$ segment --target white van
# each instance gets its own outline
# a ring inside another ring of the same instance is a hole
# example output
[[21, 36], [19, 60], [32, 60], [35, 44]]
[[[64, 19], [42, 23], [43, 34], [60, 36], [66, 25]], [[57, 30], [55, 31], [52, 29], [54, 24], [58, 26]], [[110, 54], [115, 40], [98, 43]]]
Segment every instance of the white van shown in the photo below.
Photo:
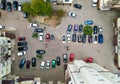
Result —
[[27, 52], [25, 51], [21, 51], [23, 52], [19, 52], [18, 51], [17, 56], [22, 56], [27, 54]]
[[5, 26], [1, 25], [0, 24], [0, 29], [5, 29]]
[[22, 11], [22, 5], [18, 5], [18, 11]]

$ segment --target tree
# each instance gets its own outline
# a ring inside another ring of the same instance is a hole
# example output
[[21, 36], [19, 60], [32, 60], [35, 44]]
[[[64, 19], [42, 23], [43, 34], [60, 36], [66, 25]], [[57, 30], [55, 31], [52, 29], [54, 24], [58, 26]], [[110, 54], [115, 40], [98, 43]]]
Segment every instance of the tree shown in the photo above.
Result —
[[26, 2], [22, 4], [22, 10], [27, 13], [31, 14], [32, 12], [31, 6], [29, 5], [31, 5], [30, 2]]
[[62, 9], [58, 9], [60, 10], [57, 10], [58, 17], [62, 17], [66, 14], [65, 13]]
[[83, 32], [85, 33], [83, 34], [90, 35], [91, 35], [93, 30], [91, 26], [85, 26]]

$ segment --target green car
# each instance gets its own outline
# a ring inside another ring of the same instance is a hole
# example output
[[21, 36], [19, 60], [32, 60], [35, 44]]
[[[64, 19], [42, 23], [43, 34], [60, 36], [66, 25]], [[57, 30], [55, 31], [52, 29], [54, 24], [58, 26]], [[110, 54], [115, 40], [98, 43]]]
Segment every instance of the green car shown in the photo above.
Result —
[[53, 59], [52, 62], [52, 68], [55, 68], [56, 66], [56, 60]]

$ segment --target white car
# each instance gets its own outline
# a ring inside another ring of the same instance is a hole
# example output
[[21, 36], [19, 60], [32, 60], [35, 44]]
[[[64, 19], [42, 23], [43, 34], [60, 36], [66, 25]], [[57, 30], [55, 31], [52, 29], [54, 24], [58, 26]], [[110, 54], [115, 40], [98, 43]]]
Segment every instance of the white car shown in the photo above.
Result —
[[39, 39], [42, 43], [43, 39], [43, 33], [39, 33], [38, 36], [39, 34]]
[[67, 43], [70, 43], [71, 41], [71, 35], [69, 34], [67, 34]]
[[93, 39], [94, 37], [94, 44], [97, 44], [98, 42], [98, 36], [96, 35], [94, 35]]
[[40, 69], [44, 69], [45, 65], [45, 62], [43, 60], [40, 65]]
[[20, 11], [21, 13], [22, 9], [22, 5], [18, 5], [18, 11]]
[[92, 0], [92, 6], [95, 7], [97, 6], [98, 0]]
[[66, 35], [64, 34], [62, 34], [62, 43], [66, 43]]
[[101, 34], [102, 34], [102, 30], [103, 32], [102, 27], [102, 26], [99, 25], [98, 28], [98, 33]]
[[17, 55], [18, 56], [22, 56], [27, 54], [27, 52], [25, 51], [20, 51], [22, 52], [18, 52]]
[[38, 24], [35, 22], [31, 22], [33, 23], [29, 23], [30, 27], [38, 27]]
[[68, 16], [75, 17], [77, 16], [77, 14], [70, 12], [69, 11]]
[[46, 69], [50, 69], [50, 61], [46, 61]]
[[1, 25], [0, 24], [0, 29], [5, 29], [5, 26]]

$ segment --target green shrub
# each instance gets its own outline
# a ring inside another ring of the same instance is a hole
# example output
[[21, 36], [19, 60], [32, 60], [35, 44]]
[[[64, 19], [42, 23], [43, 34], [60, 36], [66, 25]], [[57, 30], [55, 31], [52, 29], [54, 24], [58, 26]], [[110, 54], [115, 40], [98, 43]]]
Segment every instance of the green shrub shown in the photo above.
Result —
[[33, 33], [32, 36], [34, 38], [38, 38], [38, 33]]
[[35, 56], [41, 59], [43, 58], [42, 54], [38, 54]]
[[91, 35], [93, 31], [92, 27], [90, 26], [84, 26], [84, 31], [83, 29], [84, 34], [89, 35]]

